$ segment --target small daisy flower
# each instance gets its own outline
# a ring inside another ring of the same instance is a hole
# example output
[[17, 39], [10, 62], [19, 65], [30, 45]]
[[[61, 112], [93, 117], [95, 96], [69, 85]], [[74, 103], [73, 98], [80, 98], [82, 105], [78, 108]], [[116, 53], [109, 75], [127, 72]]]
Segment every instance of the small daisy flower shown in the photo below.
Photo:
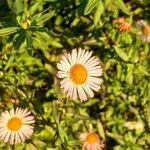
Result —
[[18, 108], [14, 109], [13, 108], [9, 111], [2, 112], [2, 114], [0, 116], [0, 139], [4, 141], [6, 143], [8, 142], [13, 145], [13, 144], [17, 144], [22, 142], [26, 140], [25, 139], [30, 137], [33, 133], [33, 130], [34, 128], [32, 124], [35, 122], [34, 118], [31, 114], [31, 113], [32, 112], [27, 109], [23, 109], [16, 107]]
[[102, 150], [104, 148], [104, 144], [101, 142], [99, 137], [97, 133], [91, 131], [87, 133], [86, 132], [81, 134], [80, 136], [80, 140], [84, 142], [82, 149], [83, 150]]
[[138, 34], [141, 38], [143, 42], [145, 42], [150, 43], [150, 25], [149, 25], [143, 20], [139, 20], [138, 22], [137, 20], [137, 25], [140, 30], [141, 30]]
[[66, 54], [62, 57], [60, 61], [57, 65], [57, 67], [59, 70], [57, 74], [57, 77], [61, 79], [60, 83], [61, 87], [66, 95], [74, 100], [78, 98], [82, 101], [80, 102], [87, 100], [89, 96], [91, 99], [94, 95], [94, 92], [92, 91], [99, 91], [99, 90], [101, 87], [102, 79], [98, 78], [101, 76], [102, 76], [102, 68], [100, 65], [100, 60], [96, 57], [91, 55], [93, 53], [80, 48], [79, 50], [75, 49], [73, 49], [71, 53]]
[[130, 32], [131, 30], [131, 26], [124, 17], [120, 17], [122, 18], [114, 19], [113, 22], [115, 24], [117, 24], [117, 27], [120, 32]]

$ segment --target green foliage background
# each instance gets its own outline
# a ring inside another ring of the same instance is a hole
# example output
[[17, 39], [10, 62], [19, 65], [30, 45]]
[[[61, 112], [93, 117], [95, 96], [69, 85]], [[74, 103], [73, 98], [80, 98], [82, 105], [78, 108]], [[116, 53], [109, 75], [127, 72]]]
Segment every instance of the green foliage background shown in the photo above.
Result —
[[[13, 107], [13, 100], [19, 100], [18, 106], [23, 108], [27, 107], [31, 109], [36, 119], [35, 132], [31, 138], [24, 143], [15, 146], [15, 150], [79, 150], [83, 146], [79, 139], [79, 134], [88, 130], [91, 123], [93, 127], [93, 130], [100, 134], [101, 139], [105, 144], [108, 150], [150, 150], [150, 56], [149, 43], [143, 43], [137, 35], [138, 31], [136, 24], [137, 19], [143, 19], [149, 22], [150, 14], [150, 5], [149, 0], [115, 0], [6, 0], [0, 0], [0, 112]], [[63, 53], [79, 47], [89, 50], [93, 50], [95, 55], [99, 56], [104, 69], [102, 89], [97, 93], [93, 99], [89, 99], [87, 102], [83, 103], [66, 99], [59, 88], [59, 82], [56, 76], [56, 64]], [[129, 33], [122, 33], [117, 30], [112, 22], [116, 18], [124, 16], [132, 25], [132, 31]], [[133, 121], [134, 124], [139, 123], [143, 124], [143, 128], [130, 130], [123, 125], [129, 121]], [[0, 141], [0, 149], [5, 150], [11, 149], [10, 145]]]

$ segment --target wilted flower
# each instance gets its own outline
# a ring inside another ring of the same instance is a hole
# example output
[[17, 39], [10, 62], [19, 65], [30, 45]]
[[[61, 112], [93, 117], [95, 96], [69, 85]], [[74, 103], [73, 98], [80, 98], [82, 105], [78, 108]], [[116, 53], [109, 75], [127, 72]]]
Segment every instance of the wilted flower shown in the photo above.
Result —
[[139, 121], [129, 121], [124, 123], [124, 127], [128, 128], [129, 130], [138, 129], [143, 129], [144, 127], [143, 123]]
[[113, 20], [114, 25], [115, 24], [117, 24], [117, 27], [120, 32], [130, 32], [131, 30], [131, 24], [129, 24], [127, 20], [123, 17], [120, 18], [116, 19]]
[[143, 20], [139, 20], [138, 22], [137, 20], [137, 25], [141, 31], [137, 34], [141, 37], [141, 38], [143, 41], [144, 42], [150, 43], [150, 25], [149, 25]]
[[81, 133], [80, 138], [80, 140], [84, 142], [82, 149], [83, 150], [102, 150], [104, 148], [104, 144], [101, 142], [99, 137], [97, 133], [95, 132], [90, 131], [90, 132]]
[[75, 49], [74, 48], [70, 55], [70, 53], [69, 53], [65, 55], [61, 58], [60, 63], [57, 64], [57, 67], [59, 70], [57, 74], [58, 78], [62, 79], [60, 82], [61, 88], [63, 88], [65, 94], [67, 94], [67, 97], [70, 97], [74, 99], [80, 98], [81, 102], [87, 100], [88, 96], [92, 98], [94, 95], [93, 91], [98, 91], [101, 87], [102, 79], [98, 78], [102, 75], [102, 67], [100, 66], [100, 62], [98, 58], [94, 56], [92, 56], [92, 52], [90, 52], [80, 48], [79, 50]]
[[2, 113], [0, 117], [0, 139], [7, 143], [8, 142], [13, 145], [14, 144], [21, 143], [19, 142], [25, 141], [25, 139], [30, 137], [33, 133], [33, 130], [34, 128], [32, 124], [35, 122], [34, 118], [31, 114], [31, 113], [32, 112], [27, 109], [22, 109], [17, 107], [16, 109], [12, 109], [9, 111], [2, 112]]

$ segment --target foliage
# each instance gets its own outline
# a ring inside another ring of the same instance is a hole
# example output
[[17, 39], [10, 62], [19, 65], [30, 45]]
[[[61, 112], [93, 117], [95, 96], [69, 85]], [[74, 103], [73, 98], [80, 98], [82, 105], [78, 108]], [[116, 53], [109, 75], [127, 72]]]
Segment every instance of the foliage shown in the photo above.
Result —
[[[102, 140], [105, 144], [107, 150], [146, 150], [150, 149], [150, 78], [150, 57], [149, 44], [141, 41], [137, 34], [138, 30], [135, 23], [139, 19], [149, 20], [149, 0], [117, 0], [65, 0], [61, 1], [57, 0], [8, 0], [0, 2], [0, 98], [0, 112], [13, 107], [14, 104], [23, 107], [29, 107], [32, 111], [36, 119], [35, 133], [32, 138], [21, 144], [16, 145], [16, 150], [63, 150], [76, 150], [81, 149], [82, 145], [79, 139], [79, 134], [88, 130], [91, 123], [94, 130], [98, 132]], [[100, 57], [104, 69], [102, 89], [95, 96], [95, 98], [91, 99], [84, 103], [68, 99], [62, 94], [56, 74], [56, 64], [59, 60], [61, 55], [65, 52], [78, 47], [84, 48], [88, 50], [93, 50], [96, 55]], [[113, 23], [113, 19], [124, 16], [132, 25], [133, 31], [126, 33], [122, 33], [117, 29]], [[11, 149], [10, 145], [0, 142], [0, 149], [7, 150]], [[134, 123], [135, 129], [129, 129], [123, 125], [129, 121]], [[135, 128], [138, 123], [142, 124], [144, 128]], [[13, 101], [20, 101], [17, 104]]]

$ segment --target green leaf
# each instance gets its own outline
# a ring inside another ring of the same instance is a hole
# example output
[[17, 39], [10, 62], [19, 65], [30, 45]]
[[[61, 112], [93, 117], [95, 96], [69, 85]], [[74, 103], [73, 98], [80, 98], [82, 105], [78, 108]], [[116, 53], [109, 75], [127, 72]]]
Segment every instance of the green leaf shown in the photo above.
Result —
[[58, 129], [59, 135], [63, 143], [64, 142], [66, 141], [64, 140], [68, 140], [68, 139], [67, 135], [63, 128], [59, 125], [58, 124]]
[[30, 34], [27, 33], [26, 35], [26, 39], [27, 49], [28, 54], [32, 56], [32, 52], [33, 44], [33, 40]]
[[97, 4], [97, 0], [89, 0], [86, 6], [84, 11], [84, 15], [86, 15], [90, 13], [96, 6]]
[[54, 13], [54, 11], [50, 11], [50, 12], [43, 14], [43, 12], [40, 13], [36, 15], [32, 18], [32, 22], [34, 22], [35, 21], [38, 26], [43, 26], [43, 24], [51, 18], [53, 17]]
[[128, 9], [122, 0], [112, 0], [112, 2], [116, 7], [124, 12], [124, 13], [129, 14], [130, 13]]
[[30, 15], [33, 15], [39, 8], [40, 10], [40, 7], [45, 3], [41, 2], [43, 1], [39, 2], [38, 1], [32, 5], [29, 9], [29, 11], [28, 11]]
[[0, 30], [0, 36], [6, 36], [14, 33], [17, 32], [18, 28], [19, 27], [9, 27], [1, 29]]
[[24, 4], [22, 0], [15, 0], [15, 5], [17, 13], [18, 14], [22, 12], [23, 12], [24, 8]]
[[127, 69], [126, 82], [130, 84], [130, 86], [133, 82], [133, 73], [134, 65], [132, 64], [127, 64]]
[[144, 75], [146, 76], [150, 76], [150, 74], [148, 72], [147, 68], [144, 66], [140, 65], [138, 68], [138, 71]]
[[116, 67], [117, 67], [117, 78], [120, 79], [122, 74], [122, 67], [120, 63], [118, 63]]
[[128, 56], [123, 50], [116, 46], [113, 46], [115, 50], [122, 60], [127, 61], [129, 61], [129, 57]]
[[97, 128], [99, 133], [101, 137], [105, 140], [105, 133], [101, 122], [100, 121], [99, 119], [97, 122]]
[[7, 62], [7, 63], [4, 69], [6, 71], [13, 63], [15, 56], [12, 54], [8, 61]]
[[99, 20], [100, 20], [100, 18], [102, 14], [104, 11], [104, 5], [102, 1], [101, 0], [97, 2], [97, 5], [96, 10], [94, 16], [94, 24], [97, 25]]
[[17, 51], [25, 40], [25, 37], [26, 35], [24, 31], [23, 31], [21, 32], [20, 33], [16, 39], [15, 38], [15, 42], [14, 46]]

